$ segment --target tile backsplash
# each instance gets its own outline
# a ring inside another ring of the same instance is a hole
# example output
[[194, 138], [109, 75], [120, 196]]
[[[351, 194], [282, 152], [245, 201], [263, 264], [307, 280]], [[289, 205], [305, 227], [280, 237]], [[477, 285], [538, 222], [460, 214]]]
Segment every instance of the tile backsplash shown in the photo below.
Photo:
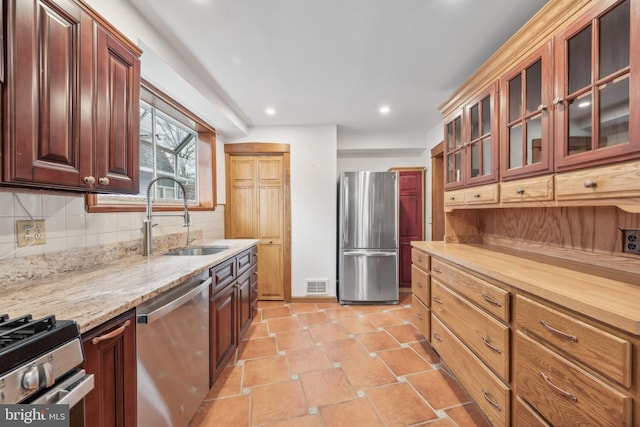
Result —
[[[91, 248], [109, 247], [118, 244], [130, 244], [134, 247], [142, 237], [142, 226], [145, 212], [125, 213], [87, 213], [85, 209], [85, 200], [83, 195], [65, 194], [45, 194], [20, 192], [0, 191], [0, 262], [18, 258], [47, 255], [67, 251], [73, 251]], [[224, 213], [223, 206], [218, 206], [215, 211], [191, 211], [192, 224], [191, 231], [206, 240], [220, 239], [224, 237]], [[30, 215], [35, 219], [45, 219], [46, 244], [17, 247], [16, 220], [30, 220]], [[154, 237], [185, 232], [181, 217], [158, 217], [153, 220], [159, 225], [153, 229]]]

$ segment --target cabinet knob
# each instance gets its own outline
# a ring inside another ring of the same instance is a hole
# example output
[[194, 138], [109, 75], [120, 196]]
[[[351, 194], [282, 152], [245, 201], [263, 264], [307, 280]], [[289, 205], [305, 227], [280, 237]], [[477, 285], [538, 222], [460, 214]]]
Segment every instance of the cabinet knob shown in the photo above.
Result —
[[110, 182], [110, 180], [106, 177], [102, 177], [101, 179], [100, 177], [98, 181], [100, 185], [107, 186]]
[[596, 180], [588, 179], [589, 180], [585, 180], [583, 184], [585, 188], [594, 188], [597, 186], [597, 182]]
[[547, 110], [547, 105], [541, 104], [537, 107], [538, 112], [542, 112]]
[[562, 98], [558, 97], [557, 97], [555, 98], [554, 98], [552, 102], [553, 102], [554, 105], [558, 105], [562, 103], [563, 103], [564, 100]]
[[518, 188], [514, 191], [516, 191], [516, 193], [521, 195], [524, 194], [525, 191], [524, 188]]
[[91, 185], [95, 184], [95, 178], [92, 176], [86, 176], [88, 177], [84, 177], [83, 182], [86, 184]]
[[474, 195], [474, 199], [475, 198], [479, 199], [481, 196], [479, 193], [475, 193]]

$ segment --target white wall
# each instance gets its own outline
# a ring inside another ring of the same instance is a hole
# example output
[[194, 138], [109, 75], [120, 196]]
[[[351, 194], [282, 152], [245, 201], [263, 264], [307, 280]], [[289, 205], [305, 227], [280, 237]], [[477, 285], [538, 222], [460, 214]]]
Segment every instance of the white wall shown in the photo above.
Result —
[[306, 296], [306, 280], [329, 280], [329, 296], [336, 296], [336, 227], [337, 205], [337, 170], [336, 165], [337, 131], [336, 126], [325, 125], [323, 126], [277, 126], [249, 128], [248, 136], [229, 142], [269, 142], [290, 144], [291, 175], [292, 297]]

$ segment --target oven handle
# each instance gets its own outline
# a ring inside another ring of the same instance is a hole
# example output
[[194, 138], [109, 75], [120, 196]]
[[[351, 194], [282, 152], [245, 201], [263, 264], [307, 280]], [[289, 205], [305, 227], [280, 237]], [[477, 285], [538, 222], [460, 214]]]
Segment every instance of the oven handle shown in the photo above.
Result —
[[70, 378], [62, 382], [57, 386], [52, 387], [45, 395], [31, 402], [33, 404], [67, 404], [70, 408], [74, 406], [84, 398], [95, 386], [94, 375], [90, 374], [87, 375], [84, 369], [81, 369]]
[[148, 324], [156, 320], [175, 310], [194, 298], [210, 285], [212, 282], [212, 277], [210, 277], [203, 281], [196, 287], [181, 295], [176, 298], [171, 297], [167, 297], [168, 302], [160, 307], [150, 312], [146, 313], [142, 312], [137, 314], [137, 323]]

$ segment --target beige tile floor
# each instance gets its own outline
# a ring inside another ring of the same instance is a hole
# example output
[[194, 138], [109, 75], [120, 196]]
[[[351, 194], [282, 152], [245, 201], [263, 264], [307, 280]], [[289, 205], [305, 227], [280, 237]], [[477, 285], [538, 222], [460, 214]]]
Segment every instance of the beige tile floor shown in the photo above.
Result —
[[412, 321], [411, 295], [403, 294], [398, 305], [362, 305], [342, 306], [336, 303], [304, 303], [260, 302], [258, 315], [240, 344], [234, 360], [221, 374], [192, 421], [191, 427], [286, 426], [294, 427], [321, 426], [331, 427], [392, 426], [468, 427], [489, 425], [461, 387], [440, 365], [440, 361]]

